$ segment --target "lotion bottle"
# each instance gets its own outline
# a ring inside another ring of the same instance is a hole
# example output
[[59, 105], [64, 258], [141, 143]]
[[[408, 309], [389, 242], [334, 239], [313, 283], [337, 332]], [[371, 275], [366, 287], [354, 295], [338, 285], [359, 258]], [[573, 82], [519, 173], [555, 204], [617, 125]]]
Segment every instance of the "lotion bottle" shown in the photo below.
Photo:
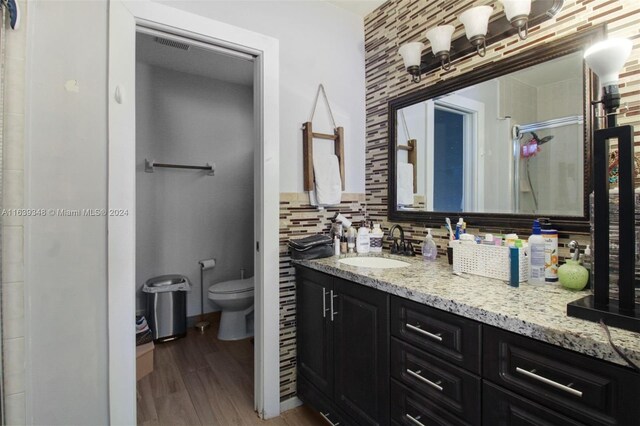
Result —
[[542, 237], [540, 224], [538, 220], [534, 220], [533, 224], [532, 233], [528, 240], [529, 279], [528, 280], [529, 284], [545, 284], [545, 239]]
[[382, 244], [384, 233], [381, 228], [379, 224], [374, 224], [372, 232], [370, 235], [370, 253], [382, 253]]
[[369, 253], [370, 247], [370, 240], [369, 229], [363, 221], [363, 225], [359, 228], [357, 237], [356, 246], [357, 252], [362, 254]]

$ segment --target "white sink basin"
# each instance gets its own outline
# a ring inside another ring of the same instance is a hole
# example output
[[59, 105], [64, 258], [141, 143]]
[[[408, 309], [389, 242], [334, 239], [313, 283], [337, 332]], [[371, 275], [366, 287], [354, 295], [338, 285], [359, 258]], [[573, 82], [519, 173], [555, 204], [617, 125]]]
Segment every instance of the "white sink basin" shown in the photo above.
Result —
[[407, 267], [411, 264], [409, 263], [393, 259], [381, 257], [351, 257], [347, 258], [339, 259], [339, 262], [352, 266], [369, 268], [384, 269]]

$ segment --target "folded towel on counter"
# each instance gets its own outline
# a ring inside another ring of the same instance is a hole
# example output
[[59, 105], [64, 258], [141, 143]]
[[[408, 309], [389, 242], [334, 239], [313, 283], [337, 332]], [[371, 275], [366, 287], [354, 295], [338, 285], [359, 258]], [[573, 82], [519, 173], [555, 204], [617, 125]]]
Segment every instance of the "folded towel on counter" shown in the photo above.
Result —
[[342, 184], [338, 157], [335, 155], [314, 155], [313, 162], [315, 187], [315, 191], [309, 191], [311, 205], [318, 206], [332, 206], [341, 203]]
[[413, 174], [413, 165], [409, 163], [399, 163], [397, 166], [397, 204], [401, 206], [412, 206], [414, 203]]

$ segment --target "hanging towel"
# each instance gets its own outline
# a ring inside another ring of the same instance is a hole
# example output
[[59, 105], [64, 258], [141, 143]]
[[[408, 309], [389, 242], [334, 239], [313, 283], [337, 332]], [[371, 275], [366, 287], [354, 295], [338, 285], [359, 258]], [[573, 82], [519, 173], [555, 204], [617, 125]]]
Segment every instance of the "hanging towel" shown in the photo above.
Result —
[[338, 157], [335, 155], [314, 155], [313, 162], [315, 186], [315, 191], [310, 191], [310, 203], [315, 206], [331, 206], [339, 204], [341, 200], [342, 185]]
[[413, 196], [414, 192], [413, 187], [413, 165], [409, 163], [399, 163], [397, 169], [397, 204], [403, 206], [412, 206], [414, 202]]

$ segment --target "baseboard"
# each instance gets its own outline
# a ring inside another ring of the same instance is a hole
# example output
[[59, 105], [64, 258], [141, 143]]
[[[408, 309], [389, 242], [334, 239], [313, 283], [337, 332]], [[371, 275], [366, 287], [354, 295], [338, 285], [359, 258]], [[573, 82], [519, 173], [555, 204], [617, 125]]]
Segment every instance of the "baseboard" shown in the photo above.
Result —
[[303, 403], [298, 397], [294, 396], [294, 397], [288, 399], [280, 403], [280, 412], [282, 413], [300, 406], [304, 404]]

